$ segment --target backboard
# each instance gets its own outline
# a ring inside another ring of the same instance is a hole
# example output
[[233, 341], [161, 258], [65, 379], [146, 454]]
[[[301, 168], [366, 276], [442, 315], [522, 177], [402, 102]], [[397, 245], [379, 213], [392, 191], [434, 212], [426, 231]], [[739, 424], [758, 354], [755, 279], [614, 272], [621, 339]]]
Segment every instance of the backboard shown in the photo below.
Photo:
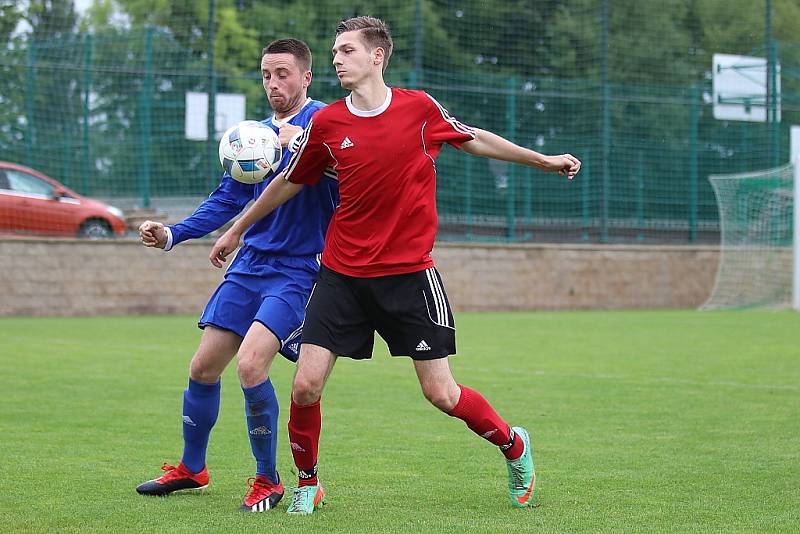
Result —
[[[762, 122], [767, 122], [766, 98], [767, 94], [767, 62], [765, 58], [724, 54], [713, 54], [713, 86], [714, 118], [722, 120], [732, 120]], [[777, 119], [780, 123], [780, 65], [776, 65]]]

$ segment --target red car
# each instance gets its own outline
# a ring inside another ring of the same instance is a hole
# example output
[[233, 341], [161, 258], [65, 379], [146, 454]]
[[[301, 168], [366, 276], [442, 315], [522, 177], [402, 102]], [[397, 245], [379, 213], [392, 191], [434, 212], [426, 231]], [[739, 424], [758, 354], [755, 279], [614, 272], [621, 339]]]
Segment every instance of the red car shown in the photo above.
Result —
[[0, 232], [6, 232], [70, 236], [82, 236], [92, 238], [101, 238], [125, 234], [126, 225], [122, 211], [99, 201], [79, 195], [55, 180], [37, 171], [24, 166], [6, 162], [0, 162]]

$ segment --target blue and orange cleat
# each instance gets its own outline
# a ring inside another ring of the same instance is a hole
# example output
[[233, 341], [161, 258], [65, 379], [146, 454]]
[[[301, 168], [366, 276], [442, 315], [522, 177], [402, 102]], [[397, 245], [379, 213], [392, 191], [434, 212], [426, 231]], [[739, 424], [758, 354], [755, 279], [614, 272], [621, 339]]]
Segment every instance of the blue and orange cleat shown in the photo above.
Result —
[[536, 478], [534, 467], [531, 442], [528, 432], [523, 427], [511, 427], [516, 435], [523, 440], [524, 448], [522, 455], [517, 460], [507, 460], [508, 474], [508, 482], [509, 496], [512, 506], [519, 508], [529, 507], [533, 503]]
[[287, 514], [300, 515], [310, 515], [324, 504], [324, 491], [321, 484], [316, 485], [296, 487], [293, 491], [293, 498], [287, 510]]

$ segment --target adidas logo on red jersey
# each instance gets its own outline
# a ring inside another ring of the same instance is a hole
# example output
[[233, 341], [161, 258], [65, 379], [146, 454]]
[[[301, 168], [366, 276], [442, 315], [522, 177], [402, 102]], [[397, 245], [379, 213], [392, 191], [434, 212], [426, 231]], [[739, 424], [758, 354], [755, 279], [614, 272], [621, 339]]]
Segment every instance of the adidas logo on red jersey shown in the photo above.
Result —
[[348, 138], [350, 137], [345, 137], [340, 146], [340, 149], [345, 149], [354, 146], [354, 143]]

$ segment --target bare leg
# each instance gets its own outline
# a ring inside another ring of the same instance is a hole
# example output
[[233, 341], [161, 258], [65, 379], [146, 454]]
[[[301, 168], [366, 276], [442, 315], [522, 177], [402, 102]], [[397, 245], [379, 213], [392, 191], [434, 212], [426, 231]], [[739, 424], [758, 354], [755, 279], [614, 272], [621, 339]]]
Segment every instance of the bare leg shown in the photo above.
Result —
[[458, 403], [461, 395], [461, 390], [455, 381], [451, 372], [448, 357], [438, 359], [414, 361], [415, 370], [424, 396], [436, 407], [448, 415]]
[[248, 388], [253, 387], [267, 380], [270, 368], [275, 356], [280, 348], [280, 343], [276, 336], [260, 322], [253, 322], [239, 348], [237, 370], [241, 385]]
[[302, 344], [292, 390], [292, 401], [301, 406], [316, 403], [320, 398], [326, 382], [336, 361], [336, 356], [329, 350], [319, 346], [308, 344]]
[[197, 382], [208, 384], [212, 384], [217, 382], [225, 368], [235, 355], [242, 341], [241, 337], [230, 331], [217, 328], [209, 325], [203, 331], [199, 346], [190, 364], [190, 377]]

